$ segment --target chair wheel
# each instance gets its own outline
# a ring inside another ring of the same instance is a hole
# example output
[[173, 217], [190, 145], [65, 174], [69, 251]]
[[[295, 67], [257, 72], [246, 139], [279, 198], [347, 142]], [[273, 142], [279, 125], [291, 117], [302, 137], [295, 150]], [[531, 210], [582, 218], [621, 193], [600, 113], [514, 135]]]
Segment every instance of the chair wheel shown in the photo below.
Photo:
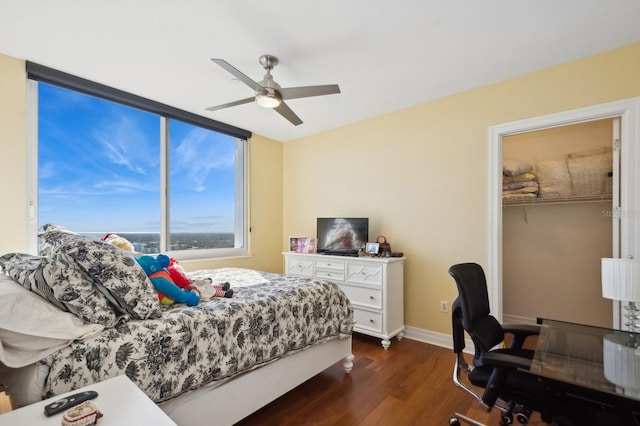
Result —
[[452, 426], [461, 426], [459, 419], [455, 417], [453, 417], [449, 419], [449, 425]]
[[513, 417], [511, 414], [507, 413], [506, 413], [502, 415], [501, 418], [500, 426], [504, 426], [511, 425], [513, 422]]

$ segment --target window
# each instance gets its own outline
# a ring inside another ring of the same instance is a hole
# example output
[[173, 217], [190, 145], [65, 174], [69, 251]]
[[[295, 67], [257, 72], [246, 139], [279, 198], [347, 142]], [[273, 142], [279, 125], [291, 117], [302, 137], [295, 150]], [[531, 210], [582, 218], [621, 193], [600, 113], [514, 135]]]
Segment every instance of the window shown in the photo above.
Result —
[[[53, 84], [36, 71], [30, 83], [30, 115], [37, 130], [32, 138], [30, 159], [32, 173], [30, 195], [33, 214], [31, 236], [45, 223], [54, 223], [95, 238], [100, 238], [108, 233], [116, 233], [131, 241], [137, 251], [150, 254], [169, 252], [180, 259], [239, 255], [246, 254], [247, 238], [245, 171], [247, 134], [230, 134], [222, 124], [222, 131], [217, 130], [217, 122], [192, 115], [45, 68], [50, 73], [83, 83], [76, 91], [78, 84]], [[84, 90], [90, 84], [95, 90]]]

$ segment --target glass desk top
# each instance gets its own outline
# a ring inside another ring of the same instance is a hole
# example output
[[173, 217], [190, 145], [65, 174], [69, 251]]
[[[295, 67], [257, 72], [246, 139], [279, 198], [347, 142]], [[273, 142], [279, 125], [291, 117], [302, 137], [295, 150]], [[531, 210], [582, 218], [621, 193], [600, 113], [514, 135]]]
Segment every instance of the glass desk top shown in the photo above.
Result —
[[541, 324], [541, 330], [530, 371], [540, 376], [596, 390], [640, 400], [640, 334], [579, 324], [544, 319]]

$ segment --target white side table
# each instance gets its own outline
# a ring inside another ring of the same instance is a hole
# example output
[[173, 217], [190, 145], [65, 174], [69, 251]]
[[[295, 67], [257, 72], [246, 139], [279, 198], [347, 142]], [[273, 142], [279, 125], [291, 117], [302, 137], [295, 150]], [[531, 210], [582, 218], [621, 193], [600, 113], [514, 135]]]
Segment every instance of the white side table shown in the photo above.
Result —
[[148, 426], [177, 426], [172, 420], [125, 375], [122, 375], [61, 395], [20, 408], [16, 410], [0, 415], [0, 426], [12, 426], [21, 425], [38, 426], [43, 425], [59, 426], [62, 420], [63, 412], [47, 418], [44, 413], [44, 406], [59, 399], [82, 391], [91, 390], [98, 392], [98, 397], [91, 401], [104, 416], [97, 421], [97, 426], [121, 426], [125, 425]]

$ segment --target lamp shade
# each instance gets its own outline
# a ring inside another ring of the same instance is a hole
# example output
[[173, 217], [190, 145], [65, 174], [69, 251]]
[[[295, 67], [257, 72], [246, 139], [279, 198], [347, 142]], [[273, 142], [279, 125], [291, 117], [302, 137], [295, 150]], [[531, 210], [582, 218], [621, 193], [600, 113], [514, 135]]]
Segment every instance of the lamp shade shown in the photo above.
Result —
[[617, 333], [612, 333], [605, 336], [603, 340], [603, 362], [605, 378], [618, 386], [625, 388], [625, 393], [630, 393], [638, 395], [640, 391], [640, 350], [635, 343], [634, 337]]
[[640, 263], [632, 259], [608, 258], [602, 258], [601, 262], [602, 296], [609, 299], [635, 302], [640, 300]]

